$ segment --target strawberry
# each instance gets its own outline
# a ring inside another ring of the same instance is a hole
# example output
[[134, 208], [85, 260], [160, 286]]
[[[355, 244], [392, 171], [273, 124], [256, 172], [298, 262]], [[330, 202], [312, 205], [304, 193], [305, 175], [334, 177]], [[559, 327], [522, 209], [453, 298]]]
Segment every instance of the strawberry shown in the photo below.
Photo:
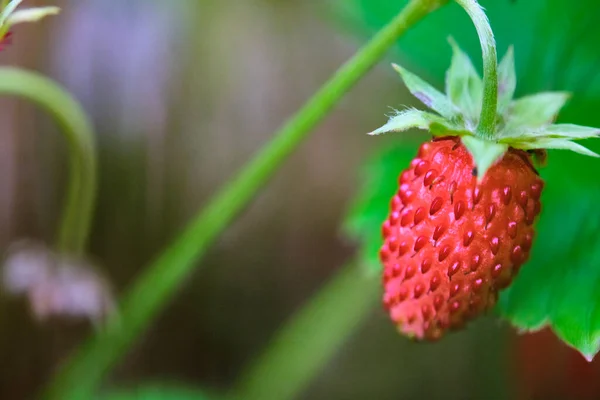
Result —
[[409, 108], [398, 112], [383, 126], [370, 134], [378, 134], [415, 128], [426, 130], [435, 137], [421, 146], [417, 156], [400, 175], [398, 191], [391, 200], [391, 210], [382, 227], [383, 243], [379, 254], [383, 267], [383, 303], [400, 332], [416, 339], [437, 340], [448, 330], [462, 327], [469, 321], [495, 306], [500, 291], [510, 285], [527, 259], [535, 236], [534, 223], [541, 210], [541, 196], [544, 185], [534, 165], [538, 158], [545, 158], [545, 148], [568, 149], [587, 155], [598, 155], [571, 140], [598, 137], [599, 129], [567, 124], [553, 124], [554, 119], [568, 98], [568, 94], [560, 92], [547, 92], [512, 100], [516, 83], [512, 49], [508, 51], [498, 68], [499, 88], [494, 106], [496, 114], [492, 132], [483, 133], [478, 129], [482, 111], [483, 83], [469, 59], [452, 41], [454, 54], [447, 76], [445, 95], [402, 67], [394, 66], [411, 92], [436, 114]]
[[383, 283], [385, 288], [384, 303], [394, 321], [404, 333], [420, 338], [438, 339], [446, 328], [461, 326], [469, 319], [494, 306], [500, 289], [508, 286], [528, 256], [534, 235], [533, 223], [540, 210], [540, 196], [543, 184], [532, 165], [528, 153], [518, 150], [509, 150], [500, 161], [490, 168], [480, 184], [473, 174], [474, 165], [472, 157], [458, 137], [435, 139], [422, 145], [410, 168], [400, 175], [400, 189], [392, 200], [390, 217], [383, 224], [384, 243], [379, 254], [384, 267]]

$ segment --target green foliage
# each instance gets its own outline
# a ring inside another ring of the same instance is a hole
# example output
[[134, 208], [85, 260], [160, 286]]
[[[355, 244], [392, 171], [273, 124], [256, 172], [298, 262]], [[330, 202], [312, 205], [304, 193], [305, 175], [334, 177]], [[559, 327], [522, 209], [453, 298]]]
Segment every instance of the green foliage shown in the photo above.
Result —
[[[511, 287], [502, 294], [498, 309], [499, 313], [521, 330], [533, 330], [548, 325], [567, 343], [591, 359], [600, 347], [600, 209], [597, 205], [600, 194], [600, 161], [567, 152], [550, 151], [549, 166], [541, 170], [546, 183], [543, 199], [543, 210], [538, 226], [538, 235], [529, 261]], [[600, 115], [596, 112], [600, 104], [600, 54], [597, 45], [600, 33], [595, 27], [594, 17], [600, 13], [600, 3], [594, 0], [577, 1], [555, 0], [480, 1], [486, 9], [501, 49], [514, 44], [516, 71], [519, 78], [518, 94], [552, 90], [568, 90], [574, 96], [559, 117], [562, 121], [600, 126]], [[400, 146], [386, 151], [369, 162], [365, 179], [345, 226], [347, 234], [361, 240], [360, 256], [373, 267], [377, 265], [376, 252], [380, 244], [380, 225], [387, 213], [390, 199], [396, 188], [398, 175], [408, 164], [405, 147]], [[405, 63], [419, 66], [421, 73], [441, 83], [450, 56], [446, 38], [452, 34], [475, 60], [480, 51], [474, 29], [460, 8], [452, 4], [431, 16], [402, 39], [395, 54]], [[378, 26], [403, 3], [384, 0], [346, 0], [340, 5], [354, 17], [352, 28], [364, 32]], [[558, 132], [549, 145], [554, 148], [565, 148], [558, 131], [568, 131], [569, 137], [577, 133], [567, 125], [557, 125], [552, 128]], [[511, 91], [512, 79], [500, 63], [500, 108], [503, 102], [503, 80]]]
[[[542, 172], [547, 184], [542, 197], [543, 211], [538, 227], [536, 242], [533, 248], [530, 261], [522, 268], [517, 279], [501, 296], [499, 312], [519, 328], [527, 330], [535, 330], [549, 324], [565, 342], [575, 347], [590, 360], [596, 353], [600, 343], [600, 250], [600, 209], [597, 202], [600, 197], [600, 187], [598, 183], [590, 184], [599, 171], [598, 160], [571, 154], [555, 159], [558, 154], [550, 154], [550, 165]], [[582, 173], [575, 172], [575, 168], [581, 169]], [[563, 165], [572, 165], [568, 170]]]

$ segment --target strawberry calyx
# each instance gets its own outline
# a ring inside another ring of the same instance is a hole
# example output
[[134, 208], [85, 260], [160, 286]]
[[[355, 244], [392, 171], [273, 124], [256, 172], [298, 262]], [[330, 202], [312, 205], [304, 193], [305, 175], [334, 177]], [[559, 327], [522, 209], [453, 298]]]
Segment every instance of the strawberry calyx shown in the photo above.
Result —
[[60, 10], [58, 7], [54, 6], [35, 7], [29, 8], [17, 9], [23, 0], [2, 0], [0, 3], [0, 40], [2, 40], [2, 44], [5, 45], [10, 36], [10, 31], [11, 27], [17, 24], [28, 22], [36, 22], [47, 16], [59, 14]]
[[[496, 69], [495, 42], [490, 30], [478, 29], [484, 53], [484, 79], [479, 75], [467, 54], [462, 51], [454, 40], [450, 38], [453, 54], [451, 64], [446, 74], [445, 94], [413, 73], [398, 65], [393, 66], [411, 93], [433, 112], [409, 108], [395, 111], [386, 124], [368, 134], [373, 135], [417, 129], [427, 130], [435, 136], [458, 135], [472, 156], [478, 172], [478, 179], [482, 179], [489, 168], [503, 156], [509, 148], [531, 151], [546, 149], [561, 149], [570, 150], [584, 155], [598, 157], [598, 155], [575, 141], [600, 136], [600, 128], [566, 124], [555, 124], [558, 113], [571, 96], [566, 92], [543, 92], [515, 99], [516, 75], [513, 48], [509, 49]], [[482, 116], [490, 116], [490, 109], [495, 118], [491, 127], [482, 132]], [[482, 11], [476, 2], [459, 1], [469, 11]], [[477, 26], [489, 26], [484, 14], [478, 20], [469, 12]], [[494, 48], [493, 54], [486, 54], [485, 45]], [[490, 87], [496, 101], [489, 101]], [[485, 71], [494, 71], [493, 76], [486, 76]]]

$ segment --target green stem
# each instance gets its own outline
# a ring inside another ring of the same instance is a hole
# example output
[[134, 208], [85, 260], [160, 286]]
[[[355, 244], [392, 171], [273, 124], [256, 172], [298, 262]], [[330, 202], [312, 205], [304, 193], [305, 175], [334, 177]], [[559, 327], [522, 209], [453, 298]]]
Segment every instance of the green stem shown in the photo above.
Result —
[[248, 400], [276, 399], [283, 400], [295, 398], [313, 379], [344, 342], [356, 329], [377, 302], [379, 289], [378, 280], [365, 276], [364, 271], [353, 264], [345, 267], [286, 324], [276, 335], [264, 353], [243, 373], [234, 393], [234, 398]]
[[494, 138], [496, 126], [498, 81], [497, 70], [497, 56], [496, 45], [493, 33], [486, 14], [476, 0], [456, 0], [457, 3], [464, 8], [473, 22], [477, 31], [481, 43], [483, 63], [483, 75], [484, 87], [483, 100], [480, 118], [477, 128], [477, 133], [483, 138], [490, 139]]
[[112, 322], [88, 341], [59, 372], [46, 393], [48, 398], [69, 400], [74, 399], [90, 398], [104, 375], [131, 345], [134, 340], [147, 326], [193, 269], [195, 264], [204, 254], [210, 245], [274, 173], [286, 158], [302, 141], [319, 121], [323, 119], [344, 94], [373, 66], [407, 29], [447, 0], [411, 0], [404, 9], [352, 58], [339, 69], [335, 74], [276, 134], [269, 144], [244, 168], [242, 172], [219, 192], [176, 240], [140, 276], [122, 300], [119, 322]]
[[96, 190], [96, 158], [94, 137], [91, 125], [84, 111], [77, 101], [62, 88], [50, 79], [36, 73], [15, 68], [3, 67], [0, 70], [0, 95], [14, 95], [22, 97], [35, 103], [48, 111], [57, 122], [67, 141], [70, 167], [67, 193], [57, 237], [57, 251], [72, 254], [81, 254], [85, 249], [89, 233], [93, 212]]

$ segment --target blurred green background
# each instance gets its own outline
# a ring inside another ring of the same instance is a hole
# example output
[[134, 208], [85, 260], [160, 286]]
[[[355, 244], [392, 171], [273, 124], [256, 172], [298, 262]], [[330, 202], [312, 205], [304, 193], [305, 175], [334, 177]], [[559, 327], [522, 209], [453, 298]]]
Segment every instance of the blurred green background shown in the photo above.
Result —
[[[195, 211], [271, 137], [271, 133], [313, 93], [371, 34], [406, 2], [383, 0], [314, 1], [296, 0], [73, 0], [56, 2], [63, 10], [60, 17], [16, 30], [13, 45], [0, 55], [1, 63], [39, 70], [61, 82], [81, 100], [93, 119], [98, 135], [100, 166], [99, 200], [92, 239], [92, 251], [118, 294], [183, 226]], [[149, 382], [220, 390], [228, 388], [245, 365], [261, 352], [276, 329], [356, 253], [356, 244], [342, 236], [339, 228], [359, 184], [359, 165], [377, 149], [399, 142], [400, 136], [372, 139], [363, 134], [382, 124], [390, 107], [414, 103], [384, 60], [350, 93], [307, 142], [301, 146], [247, 211], [227, 230], [203, 262], [207, 267], [190, 279], [173, 302], [106, 381], [106, 386], [129, 387]], [[597, 366], [580, 362], [584, 359], [545, 332], [519, 339], [507, 323], [490, 316], [434, 345], [417, 345], [398, 335], [381, 307], [375, 306], [368, 318], [300, 399], [542, 399], [599, 398]], [[596, 87], [600, 82], [593, 73], [600, 53], [582, 50], [596, 47], [588, 32], [597, 14], [564, 8], [565, 1], [485, 0], [502, 54], [510, 43], [522, 44], [516, 50], [519, 78], [527, 81], [526, 91], [581, 86], [581, 94], [564, 115], [569, 122], [598, 124]], [[34, 237], [51, 243], [59, 214], [66, 173], [64, 143], [49, 118], [26, 102], [0, 98], [0, 250], [20, 237]], [[91, 328], [84, 322], [58, 320], [38, 325], [23, 302], [4, 296], [0, 303], [0, 399], [30, 399]], [[477, 58], [477, 39], [468, 19], [454, 6], [430, 17], [402, 40], [394, 57], [440, 83], [450, 58], [447, 36], [451, 34]], [[563, 38], [580, 37], [581, 47]], [[420, 137], [406, 135], [412, 146]]]

